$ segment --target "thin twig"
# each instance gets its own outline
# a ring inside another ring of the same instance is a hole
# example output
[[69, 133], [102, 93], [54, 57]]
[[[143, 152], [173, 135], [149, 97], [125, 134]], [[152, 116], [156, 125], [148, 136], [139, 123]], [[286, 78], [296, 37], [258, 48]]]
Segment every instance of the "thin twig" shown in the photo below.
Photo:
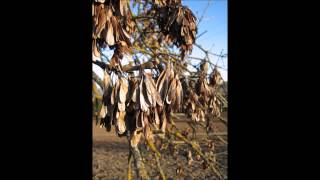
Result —
[[205, 10], [204, 10], [202, 15], [199, 20], [197, 24], [198, 27], [201, 21], [202, 21], [207, 10], [210, 5], [211, 1], [212, 0], [209, 0], [207, 6], [205, 8]]
[[157, 156], [155, 152], [154, 156], [156, 160], [157, 166], [159, 170], [160, 175], [162, 179], [162, 180], [166, 180], [167, 179], [163, 170], [160, 164], [160, 160], [158, 154]]
[[218, 136], [217, 137], [218, 139], [225, 144], [228, 144], [227, 141], [225, 141], [222, 137]]
[[207, 33], [207, 30], [205, 30], [205, 31], [196, 37], [196, 39], [197, 39], [206, 33]]
[[224, 58], [228, 55], [226, 54], [221, 55], [219, 54], [213, 53], [207, 50], [206, 50], [200, 45], [196, 43], [194, 45], [207, 54], [212, 54], [210, 55], [219, 56], [217, 57], [222, 56], [220, 57]]

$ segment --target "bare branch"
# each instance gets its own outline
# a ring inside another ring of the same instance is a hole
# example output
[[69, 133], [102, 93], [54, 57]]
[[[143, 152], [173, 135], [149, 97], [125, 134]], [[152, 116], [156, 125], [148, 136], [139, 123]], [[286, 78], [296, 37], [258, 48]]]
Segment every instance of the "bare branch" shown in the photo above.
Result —
[[207, 30], [205, 30], [205, 31], [196, 37], [196, 39], [197, 39], [206, 33], [207, 33]]
[[204, 10], [202, 15], [199, 20], [197, 24], [198, 27], [200, 23], [203, 19], [204, 17], [204, 15], [205, 15], [208, 8], [210, 6], [211, 0], [209, 0], [207, 5]]
[[224, 58], [228, 55], [227, 54], [223, 54], [223, 55], [210, 52], [211, 51], [206, 50], [200, 45], [196, 43], [194, 45], [204, 52], [204, 53], [209, 54], [220, 57]]
[[97, 65], [98, 66], [102, 69], [104, 70], [109, 66], [107, 64], [101, 61], [93, 61], [92, 63]]
[[104, 88], [103, 82], [102, 81], [95, 72], [91, 72], [93, 73], [93, 80], [102, 88]]

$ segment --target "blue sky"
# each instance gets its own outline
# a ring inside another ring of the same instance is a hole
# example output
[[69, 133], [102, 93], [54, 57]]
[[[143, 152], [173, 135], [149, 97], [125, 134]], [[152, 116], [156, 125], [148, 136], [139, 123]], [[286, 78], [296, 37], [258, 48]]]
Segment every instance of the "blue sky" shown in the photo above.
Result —
[[[223, 54], [228, 53], [228, 48], [227, 40], [228, 28], [227, 23], [228, 21], [227, 0], [211, 0], [208, 8], [207, 9], [203, 19], [200, 23], [198, 27], [198, 35], [205, 31], [208, 31], [197, 39], [196, 43], [201, 45], [205, 49], [209, 50], [212, 46], [211, 52], [219, 54], [223, 48]], [[194, 13], [199, 20], [209, 2], [208, 0], [182, 0], [182, 4], [189, 7]], [[190, 56], [203, 58], [205, 55], [198, 47], [194, 46], [192, 53]], [[225, 67], [225, 69], [228, 69], [228, 57], [220, 59], [217, 66]], [[219, 69], [221, 73], [224, 80], [228, 80], [227, 70]], [[216, 56], [210, 55], [209, 57], [211, 62], [216, 63], [218, 59]], [[199, 63], [199, 61], [194, 61], [194, 64]]]

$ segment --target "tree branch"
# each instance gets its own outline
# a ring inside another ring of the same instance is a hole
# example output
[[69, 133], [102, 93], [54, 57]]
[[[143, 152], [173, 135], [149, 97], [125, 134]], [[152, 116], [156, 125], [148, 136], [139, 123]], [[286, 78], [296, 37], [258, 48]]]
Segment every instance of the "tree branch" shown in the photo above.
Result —
[[103, 90], [104, 86], [104, 85], [102, 81], [95, 72], [91, 72], [93, 73], [93, 79]]
[[204, 10], [202, 15], [199, 20], [197, 24], [198, 27], [201, 21], [202, 21], [207, 10], [210, 5], [211, 1], [212, 0], [209, 0], [207, 6], [205, 8], [205, 10]]
[[101, 61], [93, 61], [92, 60], [93, 64], [95, 64], [104, 70], [109, 66], [105, 63]]
[[150, 69], [157, 68], [157, 66], [160, 62], [157, 60], [153, 61], [149, 61], [144, 63], [140, 65], [137, 65], [133, 66], [130, 64], [126, 65], [122, 67], [122, 71], [125, 72], [137, 71], [141, 69]]
[[215, 56], [222, 57], [223, 58], [227, 56], [227, 54], [222, 55], [210, 52], [211, 51], [206, 50], [200, 45], [196, 43], [194, 45], [204, 52], [206, 54], [210, 54]]

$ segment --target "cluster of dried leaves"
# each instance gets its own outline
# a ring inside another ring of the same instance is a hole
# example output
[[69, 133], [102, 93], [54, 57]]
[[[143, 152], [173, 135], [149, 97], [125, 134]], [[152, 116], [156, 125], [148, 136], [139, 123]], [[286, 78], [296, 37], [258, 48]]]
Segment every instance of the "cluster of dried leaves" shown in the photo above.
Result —
[[119, 63], [123, 56], [123, 54], [131, 54], [132, 52], [131, 48], [130, 35], [135, 29], [135, 24], [132, 20], [132, 15], [128, 8], [127, 0], [96, 0], [92, 5], [93, 31], [92, 37], [93, 37], [92, 47], [93, 51], [93, 55], [97, 57], [101, 57], [101, 48], [105, 48], [107, 46], [111, 49], [115, 49], [113, 57], [111, 59], [110, 68], [116, 68], [121, 69], [121, 64]]
[[200, 121], [205, 122], [205, 114], [210, 114], [214, 117], [220, 117], [222, 109], [223, 102], [218, 98], [217, 99], [218, 88], [223, 84], [223, 80], [217, 68], [214, 68], [213, 72], [209, 76], [209, 83], [206, 77], [208, 69], [208, 62], [204, 61], [200, 66], [198, 73], [198, 78], [195, 84], [189, 83], [190, 89], [186, 91], [184, 107], [184, 111], [195, 123]]
[[216, 67], [210, 75], [209, 80], [209, 88], [210, 86], [209, 93], [209, 100], [207, 101], [208, 107], [208, 113], [212, 114], [215, 117], [220, 117], [223, 105], [225, 103], [221, 97], [222, 96], [217, 96], [218, 90], [219, 87], [223, 85], [223, 80], [221, 75], [217, 68]]
[[126, 131], [133, 133], [137, 133], [144, 132], [145, 137], [150, 137], [151, 133], [151, 128], [155, 127], [163, 132], [165, 132], [167, 122], [170, 122], [170, 116], [171, 110], [178, 110], [182, 103], [183, 95], [182, 86], [177, 74], [175, 74], [172, 68], [172, 64], [168, 63], [166, 69], [162, 71], [156, 81], [155, 80], [150, 73], [146, 73], [141, 71], [139, 77], [129, 77], [128, 79], [124, 77], [118, 76], [118, 79], [113, 86], [111, 80], [109, 73], [105, 70], [103, 85], [104, 83], [103, 104], [100, 112], [101, 124], [106, 127], [107, 131], [111, 131], [111, 125], [115, 125], [116, 131], [118, 135], [125, 135]]
[[173, 43], [175, 46], [180, 47], [181, 53], [181, 59], [184, 60], [185, 55], [192, 50], [192, 46], [195, 41], [197, 32], [196, 20], [197, 20], [195, 16], [190, 9], [181, 5], [181, 0], [155, 0], [155, 4], [159, 6], [157, 10], [159, 13], [157, 20], [160, 28], [164, 35], [164, 41], [169, 44]]

